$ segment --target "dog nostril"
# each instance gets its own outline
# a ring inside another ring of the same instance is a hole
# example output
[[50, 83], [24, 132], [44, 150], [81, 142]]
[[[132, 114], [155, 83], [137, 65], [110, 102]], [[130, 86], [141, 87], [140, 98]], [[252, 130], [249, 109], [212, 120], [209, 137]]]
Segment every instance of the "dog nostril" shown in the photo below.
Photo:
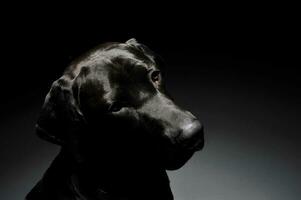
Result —
[[180, 134], [178, 139], [181, 139], [177, 142], [179, 142], [181, 146], [188, 148], [195, 148], [199, 144], [201, 145], [204, 141], [204, 132], [203, 127], [200, 123], [200, 122], [196, 120], [189, 124], [188, 124], [182, 128], [181, 134]]
[[184, 138], [188, 138], [186, 139], [192, 138], [199, 137], [203, 135], [203, 127], [200, 123], [199, 121], [195, 120], [195, 121], [183, 127], [182, 133]]

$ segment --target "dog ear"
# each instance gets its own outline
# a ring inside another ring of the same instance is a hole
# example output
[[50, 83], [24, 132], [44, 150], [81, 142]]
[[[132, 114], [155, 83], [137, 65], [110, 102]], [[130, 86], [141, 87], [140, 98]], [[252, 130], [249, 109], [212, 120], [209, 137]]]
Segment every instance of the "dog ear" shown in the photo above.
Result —
[[61, 78], [57, 80], [53, 83], [51, 88], [45, 99], [45, 101], [36, 124], [36, 131], [39, 137], [53, 143], [61, 145], [65, 143], [67, 137], [69, 137], [76, 131], [82, 127], [84, 119], [77, 105], [72, 89], [72, 80], [66, 76], [62, 76]]
[[160, 66], [161, 71], [164, 71], [165, 69], [165, 63], [162, 57], [151, 50], [145, 45], [137, 42], [138, 41], [134, 38], [132, 38], [128, 40], [127, 39], [126, 44], [127, 44], [140, 50], [150, 55], [151, 55], [152, 59], [154, 60], [156, 64]]
[[133, 45], [134, 46], [139, 45], [139, 44], [135, 38], [132, 38], [128, 40], [127, 39], [126, 44]]

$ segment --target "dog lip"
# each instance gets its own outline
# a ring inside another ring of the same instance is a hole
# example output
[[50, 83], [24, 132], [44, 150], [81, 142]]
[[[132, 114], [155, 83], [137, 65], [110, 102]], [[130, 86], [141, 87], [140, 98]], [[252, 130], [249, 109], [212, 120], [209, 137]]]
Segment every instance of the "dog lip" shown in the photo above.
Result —
[[183, 144], [183, 142], [181, 141], [176, 140], [176, 145], [181, 149], [194, 152], [195, 151], [199, 151], [203, 149], [205, 141], [203, 140], [205, 139], [201, 139], [196, 142], [197, 143], [191, 144]]
[[204, 145], [204, 140], [203, 139], [199, 141], [192, 147], [190, 148], [194, 151], [199, 151], [203, 149]]

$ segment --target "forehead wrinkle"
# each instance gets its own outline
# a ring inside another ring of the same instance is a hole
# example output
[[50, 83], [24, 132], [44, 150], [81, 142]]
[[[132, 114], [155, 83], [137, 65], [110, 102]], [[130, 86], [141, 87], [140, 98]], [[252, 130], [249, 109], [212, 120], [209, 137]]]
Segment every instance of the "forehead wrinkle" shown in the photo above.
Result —
[[155, 68], [156, 64], [154, 60], [154, 56], [148, 53], [138, 49], [134, 49], [124, 44], [118, 44], [120, 45], [114, 46], [111, 48], [102, 48], [91, 52], [82, 59], [79, 61], [77, 60], [70, 65], [68, 69], [72, 69], [72, 73], [74, 77], [78, 75], [80, 71], [82, 66], [89, 66], [96, 65], [102, 62], [109, 62], [117, 58], [128, 60], [131, 60], [134, 64], [139, 65], [144, 65], [145, 67], [150, 69]]
[[140, 50], [138, 55], [137, 52], [132, 51], [129, 49], [122, 46], [121, 47], [117, 47], [110, 49], [100, 50], [96, 51], [89, 55], [86, 59], [79, 63], [80, 65], [83, 61], [87, 66], [87, 64], [91, 64], [96, 63], [103, 59], [104, 60], [113, 60], [117, 58], [125, 59], [126, 60], [130, 60], [134, 62], [135, 63], [141, 64], [143, 63], [148, 65], [152, 64], [153, 66], [155, 63], [152, 57], [151, 57], [144, 52], [141, 51]]

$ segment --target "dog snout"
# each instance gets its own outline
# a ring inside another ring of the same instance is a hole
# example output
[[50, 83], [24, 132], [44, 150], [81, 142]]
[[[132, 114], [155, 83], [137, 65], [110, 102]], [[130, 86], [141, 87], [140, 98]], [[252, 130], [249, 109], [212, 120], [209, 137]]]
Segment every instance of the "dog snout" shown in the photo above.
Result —
[[187, 124], [186, 124], [182, 127], [177, 139], [178, 143], [184, 148], [197, 151], [202, 149], [204, 145], [204, 130], [203, 125], [197, 120], [195, 120], [191, 122]]

